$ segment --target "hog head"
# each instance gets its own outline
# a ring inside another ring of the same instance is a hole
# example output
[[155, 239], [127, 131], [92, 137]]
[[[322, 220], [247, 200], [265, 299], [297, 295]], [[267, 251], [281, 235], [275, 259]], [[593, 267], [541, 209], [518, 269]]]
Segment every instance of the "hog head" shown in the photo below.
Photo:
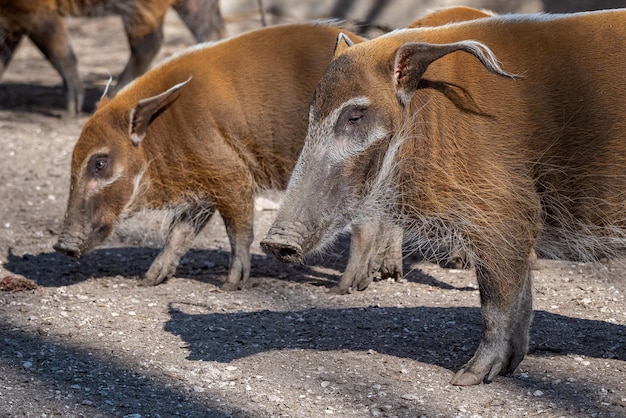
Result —
[[362, 223], [390, 209], [387, 218], [392, 216], [397, 202], [393, 191], [399, 179], [395, 178], [396, 154], [403, 138], [406, 121], [406, 110], [423, 74], [431, 63], [455, 51], [463, 51], [476, 57], [486, 69], [498, 75], [509, 77], [516, 77], [502, 70], [489, 49], [476, 41], [465, 41], [449, 44], [406, 43], [398, 47], [387, 63], [376, 62], [369, 56], [351, 54], [352, 44], [346, 36], [340, 34], [334, 59], [328, 67], [316, 90], [309, 117], [309, 125], [305, 144], [292, 175], [282, 204], [275, 221], [261, 245], [282, 261], [294, 262], [332, 242], [347, 225], [355, 221]]
[[140, 100], [132, 109], [117, 100], [109, 102], [105, 92], [94, 115], [87, 121], [73, 151], [71, 166], [70, 193], [62, 231], [53, 249], [72, 257], [79, 257], [99, 244], [109, 237], [121, 215], [133, 211], [133, 206], [141, 197], [143, 187], [147, 187], [148, 181], [145, 177], [148, 164], [142, 145], [148, 126], [159, 111], [176, 99], [176, 93], [189, 79], [158, 95]]

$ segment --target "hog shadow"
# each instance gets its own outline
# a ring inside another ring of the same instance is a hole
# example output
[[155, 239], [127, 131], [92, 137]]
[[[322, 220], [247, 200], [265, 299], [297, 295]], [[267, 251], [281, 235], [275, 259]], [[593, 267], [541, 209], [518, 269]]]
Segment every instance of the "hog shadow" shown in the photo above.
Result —
[[[451, 308], [429, 307], [406, 308], [388, 307], [372, 307], [337, 309], [310, 309], [294, 312], [273, 312], [268, 310], [252, 312], [191, 314], [184, 312], [186, 302], [173, 302], [168, 305], [170, 318], [163, 329], [188, 343], [190, 360], [214, 361], [226, 363], [263, 352], [288, 349], [299, 349], [323, 351], [335, 351], [339, 350], [364, 351], [373, 350], [380, 353], [436, 365], [452, 370], [458, 369], [468, 360], [478, 345], [482, 331], [480, 311], [478, 307], [455, 307]], [[537, 310], [532, 327], [530, 354], [537, 355], [571, 354], [626, 361], [626, 326], [595, 320], [574, 318]]]
[[[79, 259], [70, 258], [56, 252], [16, 255], [9, 249], [6, 263], [2, 266], [10, 272], [34, 280], [38, 285], [48, 287], [59, 287], [73, 284], [93, 278], [123, 276], [137, 281], [143, 276], [159, 253], [161, 248], [139, 247], [107, 247], [93, 250]], [[274, 278], [293, 282], [306, 283], [330, 288], [336, 285], [346, 261], [342, 255], [320, 259], [317, 263], [288, 265], [277, 262], [273, 256], [259, 255], [253, 254], [251, 258], [251, 285], [258, 284], [259, 278]], [[174, 277], [193, 280], [218, 286], [224, 283], [229, 269], [230, 251], [218, 249], [192, 249], [183, 256]]]
[[[137, 281], [143, 276], [159, 253], [161, 248], [133, 246], [97, 248], [77, 260], [55, 252], [17, 256], [9, 249], [6, 262], [3, 267], [12, 273], [21, 275], [46, 287], [57, 287], [69, 285], [92, 278], [123, 276]], [[339, 238], [324, 255], [312, 257], [303, 263], [289, 264], [282, 263], [272, 256], [251, 254], [251, 286], [258, 284], [260, 279], [271, 278], [297, 283], [304, 283], [329, 288], [336, 286], [348, 263], [350, 236], [346, 235]], [[183, 257], [176, 271], [175, 277], [193, 280], [218, 286], [223, 284], [228, 273], [231, 251], [219, 249], [191, 249]], [[475, 291], [476, 287], [468, 286], [459, 288], [439, 280], [412, 267], [413, 263], [428, 260], [416, 253], [404, 258], [403, 265], [405, 280], [447, 290]]]
[[[163, 329], [182, 339], [189, 351], [188, 359], [194, 361], [213, 361], [226, 363], [259, 353], [286, 350], [308, 350], [325, 352], [350, 351], [368, 353], [372, 350], [378, 353], [430, 364], [450, 370], [450, 376], [468, 360], [478, 345], [482, 330], [479, 308], [470, 307], [441, 308], [437, 307], [416, 307], [412, 308], [376, 307], [337, 309], [308, 309], [300, 311], [280, 312], [264, 311], [229, 313], [210, 312], [211, 306], [206, 306], [210, 313], [192, 314], [184, 312], [185, 303], [170, 303], [169, 312], [170, 318]], [[531, 332], [531, 348], [529, 356], [547, 356], [575, 354], [590, 357], [626, 361], [626, 326], [593, 320], [575, 318], [539, 311], [536, 315]], [[581, 406], [599, 403], [598, 397], [601, 387], [584, 382], [561, 385], [558, 390], [546, 390], [545, 397], [565, 408], [571, 408], [573, 402]], [[524, 394], [536, 389], [541, 381], [542, 370], [529, 369], [522, 364], [526, 376], [516, 373], [513, 378], [496, 378], [504, 384], [512, 386]], [[551, 374], [566, 380], [569, 376], [554, 369]], [[609, 390], [622, 390], [617, 386]]]
[[[41, 114], [47, 116], [59, 118], [65, 115], [66, 109], [66, 99], [65, 92], [62, 85], [53, 86], [34, 84], [12, 83], [0, 82], [0, 110], [19, 111]], [[85, 95], [82, 112], [89, 114], [95, 110], [97, 103], [101, 97], [103, 92], [102, 87], [93, 85], [85, 87]]]

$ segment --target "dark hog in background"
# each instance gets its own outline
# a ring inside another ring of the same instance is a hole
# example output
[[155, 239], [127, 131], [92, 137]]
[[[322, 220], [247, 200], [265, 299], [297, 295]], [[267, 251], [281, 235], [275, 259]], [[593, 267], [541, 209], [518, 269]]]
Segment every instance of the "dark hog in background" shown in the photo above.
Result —
[[429, 239], [445, 237], [466, 251], [476, 269], [485, 332], [475, 354], [451, 380], [454, 385], [471, 385], [513, 372], [527, 353], [532, 310], [531, 255], [534, 248], [540, 256], [590, 261], [623, 253], [626, 246], [626, 72], [623, 65], [626, 42], [626, 10], [563, 15], [536, 15], [489, 17], [433, 28], [403, 29], [354, 46], [343, 41], [316, 89], [306, 141], [275, 222], [261, 245], [284, 261], [296, 261], [327, 243], [351, 220], [387, 213], [408, 232], [416, 246], [438, 245]]
[[225, 33], [218, 0], [0, 0], [0, 76], [4, 73], [23, 36], [28, 36], [46, 57], [61, 76], [67, 93], [67, 109], [70, 114], [77, 114], [81, 111], [84, 98], [84, 90], [78, 71], [77, 60], [71, 47], [64, 16], [102, 17], [110, 15], [121, 15], [131, 52], [128, 63], [117, 79], [116, 85], [109, 93], [113, 95], [132, 80], [145, 72], [158, 52], [163, 41], [163, 23], [166, 13], [170, 7], [174, 8], [191, 32], [197, 42], [220, 39]]
[[[285, 188], [306, 136], [307, 116], [314, 89], [326, 66], [332, 59], [339, 28], [323, 24], [302, 24], [266, 28], [212, 44], [192, 48], [158, 66], [130, 84], [112, 99], [103, 98], [94, 114], [86, 123], [73, 151], [70, 192], [64, 226], [54, 249], [76, 258], [99, 244], [110, 235], [119, 219], [141, 210], [164, 210], [172, 217], [165, 246], [142, 280], [143, 285], [156, 285], [174, 274], [178, 262], [217, 209], [223, 218], [231, 246], [230, 270], [224, 288], [230, 290], [243, 287], [250, 274], [250, 246], [253, 240], [253, 197], [260, 189]], [[366, 241], [379, 224], [373, 223], [356, 230], [348, 266], [342, 280], [353, 282], [368, 281], [368, 274], [382, 266], [391, 275], [400, 276], [402, 267], [400, 234], [396, 252], [388, 251], [386, 242]], [[349, 34], [357, 41], [361, 40], [357, 35]]]

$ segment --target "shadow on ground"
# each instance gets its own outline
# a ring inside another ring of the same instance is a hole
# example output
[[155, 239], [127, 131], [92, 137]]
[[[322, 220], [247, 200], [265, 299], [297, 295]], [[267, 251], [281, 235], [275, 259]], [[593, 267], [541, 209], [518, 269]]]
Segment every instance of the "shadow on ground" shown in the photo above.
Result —
[[[9, 249], [6, 263], [2, 266], [11, 273], [21, 275], [36, 282], [39, 286], [52, 287], [65, 286], [92, 278], [121, 276], [138, 281], [148, 269], [160, 250], [156, 248], [128, 246], [122, 247], [99, 248], [88, 253], [79, 259], [70, 258], [56, 252], [16, 255]], [[347, 264], [348, 259], [349, 237], [341, 237], [326, 255], [312, 258], [301, 264], [285, 264], [268, 255], [252, 255], [251, 284], [259, 283], [256, 279], [268, 277], [330, 288], [336, 285]], [[176, 271], [176, 277], [189, 279], [220, 286], [224, 283], [229, 269], [230, 252], [222, 249], [192, 249], [186, 253]], [[456, 289], [455, 287], [409, 267], [411, 262], [416, 262], [416, 257], [412, 255], [411, 260], [406, 259], [404, 269], [407, 280], [445, 289]], [[476, 287], [465, 287], [457, 290], [475, 291]]]

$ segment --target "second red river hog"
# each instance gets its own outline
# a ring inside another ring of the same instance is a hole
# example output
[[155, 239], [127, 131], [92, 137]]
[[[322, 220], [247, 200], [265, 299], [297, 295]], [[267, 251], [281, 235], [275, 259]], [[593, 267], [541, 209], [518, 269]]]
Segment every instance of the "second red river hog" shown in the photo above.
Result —
[[117, 79], [115, 87], [108, 92], [112, 94], [146, 71], [159, 50], [163, 39], [163, 24], [167, 10], [172, 6], [190, 30], [197, 42], [219, 39], [224, 36], [224, 25], [219, 6], [219, 0], [0, 0], [0, 77], [6, 69], [22, 38], [26, 36], [31, 39], [62, 77], [67, 99], [67, 109], [70, 114], [76, 114], [81, 111], [84, 98], [84, 88], [78, 72], [77, 60], [71, 46], [68, 32], [65, 23], [65, 16], [102, 17], [112, 15], [121, 16], [130, 47], [130, 58], [124, 69]]
[[[331, 61], [340, 29], [329, 24], [313, 23], [265, 28], [215, 43], [191, 48], [156, 67], [123, 89], [112, 99], [103, 98], [93, 116], [86, 123], [72, 154], [70, 192], [64, 226], [54, 249], [70, 256], [78, 257], [99, 244], [110, 235], [119, 219], [141, 210], [164, 210], [171, 220], [164, 248], [140, 282], [145, 285], [156, 285], [174, 274], [179, 261], [215, 211], [219, 211], [224, 221], [231, 246], [230, 268], [224, 288], [230, 290], [243, 287], [250, 274], [250, 246], [253, 240], [253, 199], [257, 191], [271, 188], [284, 189], [303, 145], [308, 121], [307, 114], [314, 90], [327, 64]], [[389, 276], [401, 276], [402, 263], [401, 252], [386, 253], [387, 244], [368, 239], [379, 226], [376, 222], [356, 231], [348, 267], [342, 279], [344, 283], [368, 283], [369, 270], [383, 267]], [[357, 35], [349, 34], [356, 41], [362, 41]]]
[[563, 15], [517, 15], [488, 17], [436, 27], [402, 29], [360, 44], [340, 43], [316, 90], [306, 141], [276, 220], [261, 245], [285, 261], [296, 261], [330, 241], [347, 224], [356, 219], [387, 214], [407, 231], [416, 247], [436, 246], [438, 236], [450, 241], [449, 249], [457, 245], [465, 249], [476, 269], [484, 331], [476, 352], [451, 380], [454, 385], [472, 385], [514, 372], [527, 353], [532, 312], [531, 254], [588, 261], [622, 254], [626, 248], [626, 75], [624, 68], [626, 41], [626, 9]]

